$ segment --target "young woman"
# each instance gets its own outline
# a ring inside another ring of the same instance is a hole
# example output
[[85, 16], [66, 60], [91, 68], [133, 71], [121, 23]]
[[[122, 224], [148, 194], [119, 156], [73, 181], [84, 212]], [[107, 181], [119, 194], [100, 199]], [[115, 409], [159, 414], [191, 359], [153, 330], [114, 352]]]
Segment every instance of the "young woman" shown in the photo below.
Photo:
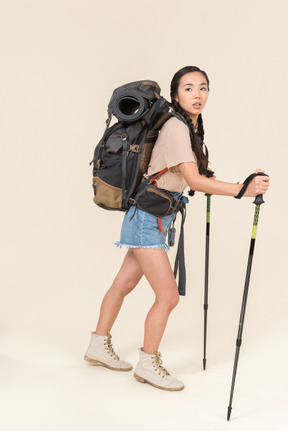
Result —
[[[110, 332], [122, 305], [125, 296], [133, 290], [144, 275], [155, 293], [155, 301], [147, 315], [145, 322], [145, 330], [143, 346], [140, 350], [140, 358], [135, 370], [134, 377], [141, 382], [146, 382], [158, 388], [173, 391], [181, 390], [185, 387], [182, 382], [171, 376], [162, 364], [161, 355], [158, 349], [170, 314], [179, 301], [177, 284], [166, 252], [169, 247], [166, 244], [167, 232], [173, 220], [173, 215], [160, 218], [163, 232], [159, 229], [158, 218], [132, 206], [124, 217], [119, 245], [128, 247], [128, 251], [120, 269], [113, 282], [103, 299], [96, 331], [91, 334], [91, 340], [84, 359], [89, 363], [102, 365], [113, 370], [128, 371], [132, 369], [132, 365], [119, 359], [112, 346]], [[207, 101], [209, 92], [209, 81], [205, 72], [194, 66], [187, 66], [177, 72], [171, 81], [171, 99], [174, 110], [183, 116], [187, 124], [175, 117], [170, 118], [162, 128], [153, 150], [147, 174], [149, 176], [166, 168], [169, 170], [157, 178], [158, 187], [175, 193], [175, 198], [189, 186], [192, 190], [216, 195], [237, 196], [243, 185], [218, 181], [214, 178], [206, 178], [208, 161], [201, 143], [204, 136], [202, 113]], [[269, 176], [257, 176], [250, 183], [244, 195], [250, 197], [266, 193], [269, 186]], [[193, 152], [190, 135], [193, 137]]]

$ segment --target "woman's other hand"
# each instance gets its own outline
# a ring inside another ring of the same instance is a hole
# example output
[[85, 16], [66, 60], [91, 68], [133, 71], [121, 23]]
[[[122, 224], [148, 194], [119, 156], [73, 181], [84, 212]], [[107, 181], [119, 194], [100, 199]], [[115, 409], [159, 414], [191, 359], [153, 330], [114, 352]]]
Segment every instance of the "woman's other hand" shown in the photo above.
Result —
[[[254, 197], [260, 194], [265, 194], [267, 191], [269, 187], [269, 176], [256, 176], [250, 183], [248, 186], [246, 191], [243, 196], [248, 197]], [[256, 174], [259, 173], [264, 173], [264, 171], [263, 170], [258, 168], [255, 172]]]

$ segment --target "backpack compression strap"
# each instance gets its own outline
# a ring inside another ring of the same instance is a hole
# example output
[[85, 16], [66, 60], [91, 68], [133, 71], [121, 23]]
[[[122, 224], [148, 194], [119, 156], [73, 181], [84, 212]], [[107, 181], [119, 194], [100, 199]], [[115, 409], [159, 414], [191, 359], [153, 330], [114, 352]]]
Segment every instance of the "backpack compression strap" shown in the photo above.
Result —
[[179, 295], [185, 296], [186, 292], [186, 270], [185, 266], [184, 243], [184, 224], [186, 216], [186, 204], [182, 203], [179, 210], [181, 214], [182, 218], [181, 223], [180, 232], [174, 266], [174, 275], [176, 280], [176, 278], [179, 270], [178, 287]]
[[238, 195], [234, 197], [237, 199], [241, 199], [244, 194], [246, 191], [248, 187], [248, 186], [253, 179], [257, 176], [267, 176], [267, 174], [261, 172], [259, 173], [254, 173], [248, 176], [245, 180], [243, 184], [243, 186], [240, 191]]

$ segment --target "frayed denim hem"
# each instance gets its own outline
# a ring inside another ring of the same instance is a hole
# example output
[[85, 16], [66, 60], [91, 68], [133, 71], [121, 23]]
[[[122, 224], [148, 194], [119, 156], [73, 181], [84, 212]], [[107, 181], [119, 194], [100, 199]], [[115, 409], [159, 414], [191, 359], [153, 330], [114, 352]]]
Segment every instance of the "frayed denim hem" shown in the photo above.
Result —
[[131, 248], [135, 248], [160, 249], [164, 249], [167, 253], [170, 249], [170, 247], [166, 244], [159, 244], [147, 246], [143, 246], [131, 245], [122, 243], [119, 241], [118, 241], [114, 243], [116, 246], [121, 248], [122, 246], [124, 247]]

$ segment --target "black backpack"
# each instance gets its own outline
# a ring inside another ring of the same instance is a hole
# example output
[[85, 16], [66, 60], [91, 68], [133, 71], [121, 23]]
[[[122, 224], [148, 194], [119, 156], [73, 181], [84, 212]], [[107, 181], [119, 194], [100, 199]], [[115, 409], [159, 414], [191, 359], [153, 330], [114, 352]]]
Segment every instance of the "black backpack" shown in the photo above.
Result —
[[[167, 100], [160, 95], [161, 88], [155, 81], [146, 80], [129, 83], [115, 89], [108, 105], [108, 117], [105, 130], [102, 138], [95, 148], [94, 157], [90, 165], [93, 163], [93, 176], [94, 202], [103, 209], [127, 211], [131, 204], [131, 198], [140, 184], [149, 164], [151, 153], [161, 127], [173, 114], [170, 110], [170, 105]], [[118, 122], [110, 127], [111, 120], [113, 115], [117, 118]]]

